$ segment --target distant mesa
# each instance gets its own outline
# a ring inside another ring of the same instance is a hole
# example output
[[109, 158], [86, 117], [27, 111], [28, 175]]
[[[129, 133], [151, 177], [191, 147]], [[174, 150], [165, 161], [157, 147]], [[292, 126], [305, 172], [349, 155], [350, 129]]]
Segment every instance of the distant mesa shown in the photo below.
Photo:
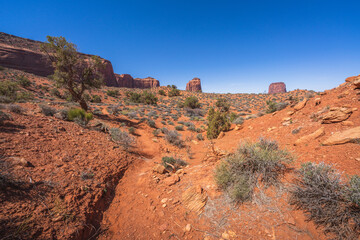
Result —
[[142, 89], [158, 87], [160, 86], [160, 82], [154, 78], [150, 77], [144, 78], [135, 78], [135, 79], [129, 74], [124, 74], [118, 75], [120, 74], [115, 74], [116, 80], [116, 84], [114, 87], [136, 88], [140, 88]]
[[[40, 46], [42, 42], [19, 37], [5, 33], [0, 32], [0, 66], [16, 69], [37, 75], [46, 77], [54, 73], [54, 69], [51, 63], [40, 50]], [[141, 79], [139, 78], [134, 79], [128, 74], [119, 75], [114, 73], [112, 64], [109, 60], [103, 59], [102, 60], [105, 66], [103, 71], [105, 84], [106, 86], [134, 88], [146, 88], [159, 87], [160, 85], [159, 81], [150, 77]], [[93, 55], [78, 53], [85, 58], [89, 58]]]
[[202, 90], [201, 86], [201, 82], [199, 78], [194, 78], [188, 82], [186, 86], [186, 91], [199, 92], [203, 91]]
[[271, 83], [269, 87], [268, 94], [284, 93], [288, 92], [286, 90], [286, 86], [284, 82], [274, 82], [276, 83]]

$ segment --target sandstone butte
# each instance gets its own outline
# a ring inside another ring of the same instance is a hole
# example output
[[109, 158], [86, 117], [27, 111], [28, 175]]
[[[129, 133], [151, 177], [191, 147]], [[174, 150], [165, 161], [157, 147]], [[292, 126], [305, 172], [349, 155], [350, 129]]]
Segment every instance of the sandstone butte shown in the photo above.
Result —
[[119, 75], [120, 74], [115, 74], [116, 78], [116, 87], [136, 88], [142, 88], [140, 89], [149, 88], [159, 87], [161, 83], [157, 80], [153, 78], [149, 77], [141, 79], [142, 78], [136, 78], [134, 79], [131, 75], [127, 74], [123, 74]]
[[202, 90], [201, 86], [201, 82], [199, 78], [194, 78], [188, 82], [186, 86], [186, 91], [197, 92], [201, 92]]
[[[19, 37], [1, 32], [0, 33], [0, 65], [4, 67], [20, 70], [40, 76], [46, 77], [52, 74], [54, 70], [50, 62], [40, 50], [40, 46], [42, 42]], [[112, 63], [108, 60], [101, 58], [105, 66], [103, 72], [106, 86], [136, 88], [146, 88], [159, 87], [160, 85], [159, 81], [150, 77], [142, 79], [139, 78], [133, 79], [130, 75], [126, 74], [119, 75], [114, 73]], [[78, 53], [85, 58], [90, 58], [92, 55], [82, 53]]]
[[268, 94], [284, 93], [288, 92], [286, 90], [286, 86], [284, 82], [274, 82], [276, 83], [271, 83], [269, 87]]

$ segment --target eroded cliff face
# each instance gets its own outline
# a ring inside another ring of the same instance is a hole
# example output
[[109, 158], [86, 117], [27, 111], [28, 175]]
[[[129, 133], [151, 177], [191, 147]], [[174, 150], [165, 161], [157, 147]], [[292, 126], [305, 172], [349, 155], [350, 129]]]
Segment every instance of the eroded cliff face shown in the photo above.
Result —
[[186, 86], [186, 91], [199, 92], [203, 91], [202, 90], [201, 86], [201, 82], [199, 78], [194, 78], [188, 82]]
[[[42, 42], [19, 37], [4, 33], [0, 33], [0, 65], [5, 67], [10, 68], [21, 70], [37, 75], [46, 77], [52, 74], [54, 70], [50, 61], [46, 57], [40, 50], [40, 45]], [[108, 86], [116, 86], [117, 84], [115, 76], [111, 62], [109, 60], [103, 59], [105, 67], [103, 71], [105, 83]], [[91, 57], [92, 55], [85, 54], [79, 53], [86, 57]]]
[[286, 93], [286, 86], [284, 82], [278, 82], [274, 83], [271, 83], [269, 87], [268, 94], [282, 93]]
[[145, 78], [135, 78], [135, 79], [129, 74], [124, 74], [118, 75], [120, 74], [115, 74], [117, 83], [117, 87], [136, 88], [144, 89], [149, 88], [159, 87], [160, 85], [159, 81], [154, 78], [149, 77]]

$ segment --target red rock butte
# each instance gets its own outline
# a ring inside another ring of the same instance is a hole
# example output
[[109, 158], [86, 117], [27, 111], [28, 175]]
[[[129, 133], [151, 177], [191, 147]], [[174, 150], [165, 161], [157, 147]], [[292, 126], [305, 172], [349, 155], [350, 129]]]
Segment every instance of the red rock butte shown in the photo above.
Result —
[[286, 90], [286, 86], [284, 82], [274, 82], [276, 83], [271, 83], [269, 87], [268, 94], [284, 93], [288, 92]]
[[203, 91], [202, 90], [201, 86], [201, 82], [199, 78], [194, 78], [188, 82], [186, 86], [186, 91], [199, 92]]
[[141, 89], [158, 87], [160, 86], [160, 82], [154, 78], [150, 77], [144, 78], [135, 78], [135, 79], [129, 74], [124, 74], [118, 75], [120, 74], [115, 74], [116, 78], [116, 83], [115, 87], [135, 88], [139, 88]]

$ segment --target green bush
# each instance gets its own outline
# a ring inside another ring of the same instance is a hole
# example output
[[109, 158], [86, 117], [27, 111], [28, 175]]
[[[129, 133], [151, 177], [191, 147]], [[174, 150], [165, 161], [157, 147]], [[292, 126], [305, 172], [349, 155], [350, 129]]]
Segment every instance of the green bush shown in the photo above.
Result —
[[291, 191], [290, 203], [298, 209], [304, 210], [307, 216], [307, 220], [312, 220], [317, 225], [322, 227], [325, 233], [330, 233], [335, 234], [336, 239], [357, 239], [360, 235], [360, 207], [359, 203], [360, 197], [360, 176], [353, 176], [348, 183], [342, 180], [340, 174], [330, 166], [323, 163], [318, 164], [310, 163], [305, 163], [298, 172], [298, 176], [295, 185]]
[[272, 113], [276, 111], [279, 111], [285, 108], [288, 104], [283, 102], [278, 103], [274, 101], [268, 100], [270, 101], [266, 101], [267, 107], [265, 111], [267, 112], [265, 113]]
[[203, 135], [200, 133], [198, 134], [196, 135], [198, 136], [196, 136], [198, 140], [203, 141], [204, 139]]
[[175, 129], [178, 131], [183, 131], [184, 130], [184, 126], [182, 125], [179, 125], [175, 126]]
[[26, 76], [22, 75], [18, 77], [19, 84], [23, 87], [25, 88], [30, 86], [31, 84], [31, 82]]
[[169, 97], [180, 96], [180, 90], [179, 90], [176, 88], [172, 88], [168, 93], [168, 95]]
[[227, 113], [218, 111], [216, 111], [212, 108], [210, 108], [207, 119], [208, 119], [207, 131], [207, 135], [208, 139], [213, 139], [217, 138], [220, 133], [221, 132], [228, 131], [230, 128], [230, 123], [227, 116]]
[[101, 103], [102, 102], [101, 97], [97, 95], [93, 95], [91, 100], [90, 101], [94, 103]]
[[128, 131], [129, 131], [130, 134], [134, 135], [135, 133], [135, 128], [133, 127], [129, 127]]
[[8, 81], [0, 81], [0, 96], [4, 96], [7, 97], [13, 101], [15, 102], [18, 89], [18, 85], [14, 82]]
[[218, 108], [220, 112], [228, 112], [230, 108], [230, 103], [226, 100], [228, 99], [222, 98], [218, 98], [216, 103], [215, 104], [217, 108]]
[[161, 89], [161, 90], [158, 91], [159, 95], [166, 96], [166, 95], [165, 91]]
[[92, 113], [88, 113], [84, 110], [79, 108], [73, 108], [68, 111], [68, 115], [67, 117], [69, 121], [74, 121], [83, 126], [85, 126], [87, 125], [89, 121], [93, 119], [93, 115]]
[[184, 107], [193, 109], [200, 108], [201, 106], [198, 99], [195, 96], [191, 96], [186, 98], [184, 103]]
[[261, 139], [256, 143], [245, 142], [241, 145], [234, 154], [221, 162], [217, 167], [215, 173], [215, 181], [220, 188], [226, 191], [233, 200], [237, 202], [243, 202], [251, 199], [258, 181], [262, 182], [263, 186], [267, 187], [271, 185], [277, 185], [279, 182], [280, 176], [282, 176], [287, 168], [286, 164], [290, 163], [293, 159], [291, 155], [286, 151], [278, 149], [277, 142]]
[[106, 93], [108, 96], [115, 97], [119, 96], [119, 91], [117, 90], [107, 90], [107, 93]]
[[150, 105], [156, 105], [158, 100], [156, 96], [154, 94], [147, 91], [144, 91], [142, 94], [134, 92], [127, 92], [127, 96], [129, 96], [129, 100], [134, 103], [142, 103]]
[[57, 88], [54, 88], [50, 90], [50, 93], [54, 96], [59, 97], [57, 98], [62, 98], [62, 96], [60, 92]]

